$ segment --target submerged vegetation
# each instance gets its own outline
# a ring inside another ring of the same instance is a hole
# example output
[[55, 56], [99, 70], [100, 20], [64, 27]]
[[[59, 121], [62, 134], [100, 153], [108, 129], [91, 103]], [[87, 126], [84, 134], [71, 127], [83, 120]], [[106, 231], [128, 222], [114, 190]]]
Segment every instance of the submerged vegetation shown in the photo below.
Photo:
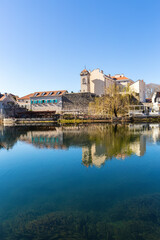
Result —
[[36, 240], [41, 239], [54, 240], [52, 239], [58, 240], [62, 239], [69, 240], [124, 240], [155, 240], [159, 239], [160, 234], [160, 230], [159, 226], [160, 222], [160, 194], [153, 194], [122, 202], [105, 212], [57, 212], [36, 216], [34, 210], [24, 214], [23, 213], [11, 220], [8, 220], [0, 224], [0, 232], [1, 240]]
[[[155, 161], [149, 161], [154, 156], [149, 154], [146, 162], [147, 152], [145, 157], [140, 159], [132, 157], [129, 161], [107, 161], [113, 159], [123, 159], [134, 154], [141, 156], [145, 155], [147, 141], [151, 143], [154, 135], [154, 142], [159, 142], [160, 136], [159, 126], [155, 127], [149, 124], [139, 125], [96, 124], [74, 125], [57, 127], [55, 126], [47, 126], [24, 128], [7, 127], [1, 131], [0, 140], [0, 145], [2, 148], [11, 149], [18, 141], [17, 148], [20, 152], [22, 144], [25, 150], [26, 143], [32, 145], [31, 155], [27, 149], [28, 156], [23, 158], [21, 156], [15, 155], [20, 161], [16, 163], [12, 158], [11, 169], [8, 169], [9, 155], [8, 151], [4, 152], [6, 157], [3, 163], [6, 167], [1, 178], [1, 197], [0, 220], [0, 240], [95, 240], [158, 240], [160, 235], [160, 200], [159, 187], [158, 157], [154, 154]], [[71, 154], [63, 152], [63, 156], [53, 149], [71, 149]], [[105, 167], [100, 169], [96, 168], [87, 168], [83, 166], [93, 166], [100, 167], [107, 163], [110, 163]], [[41, 146], [41, 151], [36, 149]], [[53, 148], [49, 152], [47, 148]], [[156, 188], [152, 186], [157, 183]], [[147, 170], [151, 167], [151, 171]]]

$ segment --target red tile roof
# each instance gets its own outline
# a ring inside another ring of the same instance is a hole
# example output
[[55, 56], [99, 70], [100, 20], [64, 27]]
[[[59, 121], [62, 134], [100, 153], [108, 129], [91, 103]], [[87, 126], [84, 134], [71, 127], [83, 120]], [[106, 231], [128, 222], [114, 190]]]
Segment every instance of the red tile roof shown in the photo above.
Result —
[[[18, 98], [18, 100], [29, 99], [32, 97], [40, 97], [53, 96], [60, 96], [64, 94], [65, 92], [66, 94], [66, 90], [57, 90], [59, 91], [55, 90], [57, 91], [50, 91], [36, 92], [29, 94], [20, 98]], [[60, 93], [57, 95], [58, 91]], [[42, 95], [43, 94], [45, 95]]]
[[30, 99], [30, 97], [34, 96], [34, 93], [30, 93], [32, 94], [29, 94], [20, 98], [18, 98], [18, 100], [29, 99]]
[[5, 94], [0, 94], [0, 101], [3, 101], [5, 97]]
[[115, 76], [110, 77], [117, 80], [128, 80], [130, 79], [124, 76], [117, 77]]
[[85, 69], [81, 72], [87, 72], [87, 70]]

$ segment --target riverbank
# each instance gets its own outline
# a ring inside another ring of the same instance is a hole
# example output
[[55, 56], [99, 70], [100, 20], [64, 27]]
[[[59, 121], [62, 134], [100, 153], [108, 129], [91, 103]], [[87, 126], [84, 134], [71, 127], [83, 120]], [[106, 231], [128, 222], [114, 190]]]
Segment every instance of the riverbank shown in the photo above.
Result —
[[56, 120], [51, 118], [30, 118], [32, 119], [24, 118], [23, 119], [17, 118], [7, 118], [0, 121], [0, 125], [10, 126], [15, 125], [31, 125], [50, 124], [74, 124], [93, 123], [160, 123], [160, 116], [137, 116], [135, 117], [127, 117], [109, 118], [86, 118], [81, 119], [79, 118], [69, 119], [65, 118], [60, 118]]
[[144, 116], [146, 117], [142, 116], [137, 116], [139, 117], [133, 117], [131, 118], [131, 122], [136, 123], [160, 123], [160, 116]]
[[124, 117], [110, 118], [92, 119], [94, 118], [90, 119], [60, 119], [57, 121], [61, 124], [65, 124], [80, 123], [160, 123], [160, 116], [135, 116], [133, 117]]

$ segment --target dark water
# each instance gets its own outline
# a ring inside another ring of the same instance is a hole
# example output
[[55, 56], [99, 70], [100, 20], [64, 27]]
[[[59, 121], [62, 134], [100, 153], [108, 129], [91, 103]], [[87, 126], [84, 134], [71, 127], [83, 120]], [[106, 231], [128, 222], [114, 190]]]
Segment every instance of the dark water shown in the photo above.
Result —
[[56, 239], [59, 240], [63, 239], [94, 240], [156, 240], [160, 239], [160, 125], [115, 125], [97, 124], [99, 125], [60, 127], [49, 126], [47, 127], [8, 127], [0, 128], [0, 240]]

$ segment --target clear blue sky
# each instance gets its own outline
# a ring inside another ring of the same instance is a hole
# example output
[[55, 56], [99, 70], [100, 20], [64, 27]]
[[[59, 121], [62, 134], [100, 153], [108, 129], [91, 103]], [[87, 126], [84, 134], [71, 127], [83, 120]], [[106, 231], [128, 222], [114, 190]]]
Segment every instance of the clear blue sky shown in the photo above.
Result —
[[85, 66], [89, 69], [99, 68], [103, 70], [105, 74], [111, 74], [122, 73], [134, 80], [143, 79], [148, 83], [152, 82], [160, 84], [160, 0], [0, 0], [0, 92], [9, 92], [21, 96], [36, 91], [65, 89], [76, 92], [80, 90], [80, 72]]

